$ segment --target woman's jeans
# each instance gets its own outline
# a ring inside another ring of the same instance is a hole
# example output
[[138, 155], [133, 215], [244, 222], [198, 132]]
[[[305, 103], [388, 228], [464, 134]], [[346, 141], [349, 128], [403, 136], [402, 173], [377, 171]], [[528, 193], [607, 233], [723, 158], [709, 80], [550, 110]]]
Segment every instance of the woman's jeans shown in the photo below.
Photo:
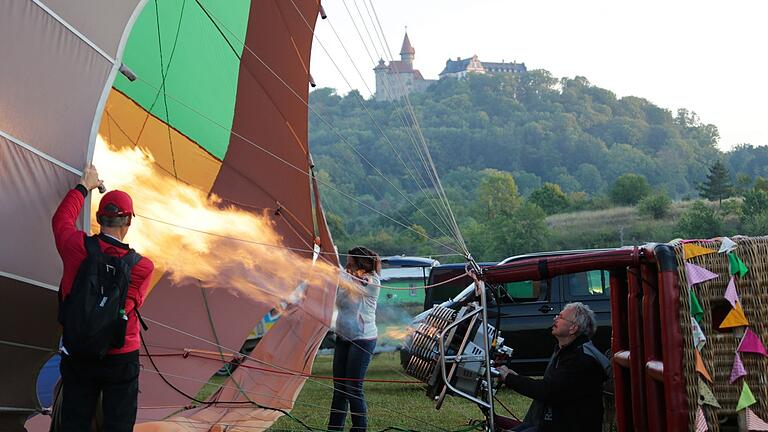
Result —
[[343, 431], [348, 407], [351, 414], [352, 431], [358, 432], [367, 431], [367, 410], [363, 390], [363, 381], [376, 344], [376, 339], [358, 339], [351, 342], [337, 335], [333, 363], [333, 378], [347, 378], [355, 380], [334, 380], [334, 389], [328, 426], [329, 431]]

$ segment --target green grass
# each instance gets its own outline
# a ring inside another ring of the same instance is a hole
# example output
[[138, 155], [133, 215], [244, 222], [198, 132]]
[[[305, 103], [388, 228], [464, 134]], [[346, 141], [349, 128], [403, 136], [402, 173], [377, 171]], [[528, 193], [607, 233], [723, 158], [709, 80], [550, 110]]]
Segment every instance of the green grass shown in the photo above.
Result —
[[[455, 397], [447, 397], [441, 409], [436, 411], [434, 402], [427, 397], [424, 385], [391, 383], [378, 383], [366, 382], [365, 387], [366, 400], [368, 404], [369, 430], [378, 431], [391, 427], [413, 430], [444, 430], [453, 431], [465, 428], [470, 422], [483, 419], [481, 411], [471, 402]], [[310, 426], [322, 430], [326, 429], [332, 394], [332, 380], [311, 379], [307, 381], [298, 397], [291, 414]], [[376, 354], [371, 364], [366, 378], [413, 381], [413, 378], [404, 374], [399, 364], [399, 353]], [[502, 403], [511, 409], [516, 416], [522, 417], [530, 404], [530, 400], [507, 389], [502, 389], [496, 394]], [[332, 375], [332, 356], [317, 356], [313, 369], [313, 375], [326, 376]], [[305, 430], [303, 426], [284, 415], [269, 430], [273, 432], [288, 430]], [[497, 404], [497, 409], [501, 414], [505, 414], [504, 408]], [[349, 417], [347, 423], [349, 428]]]

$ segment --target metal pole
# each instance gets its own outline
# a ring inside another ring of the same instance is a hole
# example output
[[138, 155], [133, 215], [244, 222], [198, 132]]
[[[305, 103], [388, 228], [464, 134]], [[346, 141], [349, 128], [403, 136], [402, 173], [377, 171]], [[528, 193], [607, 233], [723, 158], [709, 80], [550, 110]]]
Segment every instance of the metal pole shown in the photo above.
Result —
[[477, 286], [480, 291], [482, 314], [483, 341], [485, 352], [485, 359], [484, 359], [486, 371], [487, 394], [487, 398], [489, 409], [489, 414], [487, 419], [488, 427], [491, 432], [495, 432], [494, 417], [493, 381], [492, 383], [491, 371], [490, 352], [491, 347], [489, 339], [486, 293], [484, 281], [479, 280], [476, 282]]

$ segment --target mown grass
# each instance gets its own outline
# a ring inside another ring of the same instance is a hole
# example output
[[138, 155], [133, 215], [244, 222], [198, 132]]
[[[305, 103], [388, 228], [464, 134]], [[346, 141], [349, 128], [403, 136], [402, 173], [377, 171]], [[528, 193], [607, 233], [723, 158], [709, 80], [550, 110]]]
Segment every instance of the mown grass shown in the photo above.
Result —
[[[447, 397], [441, 409], [436, 411], [434, 402], [427, 397], [423, 385], [391, 383], [380, 383], [366, 382], [365, 391], [369, 412], [369, 431], [379, 431], [392, 427], [410, 430], [441, 430], [454, 431], [466, 428], [471, 422], [484, 419], [481, 412], [472, 402], [454, 397]], [[332, 381], [328, 380], [313, 379], [307, 381], [298, 397], [291, 414], [309, 426], [324, 431], [327, 424], [332, 394]], [[412, 381], [411, 377], [404, 375], [399, 364], [399, 354], [396, 352], [376, 354], [371, 364], [366, 378], [373, 379], [401, 380]], [[519, 417], [523, 416], [531, 401], [507, 389], [501, 389], [497, 395], [500, 401]], [[332, 356], [324, 355], [316, 358], [312, 374], [320, 376], [332, 376]], [[289, 430], [307, 430], [300, 424], [284, 415], [268, 430], [274, 432]], [[497, 404], [497, 410], [504, 415], [504, 408]], [[348, 427], [352, 425], [347, 418]]]

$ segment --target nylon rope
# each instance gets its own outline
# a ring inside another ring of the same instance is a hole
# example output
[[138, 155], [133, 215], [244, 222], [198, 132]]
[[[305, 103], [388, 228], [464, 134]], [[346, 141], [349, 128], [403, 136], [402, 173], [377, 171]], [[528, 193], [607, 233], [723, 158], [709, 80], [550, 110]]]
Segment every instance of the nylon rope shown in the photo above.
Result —
[[[407, 124], [402, 104], [399, 98], [395, 98], [390, 86], [389, 80], [385, 79], [381, 81], [383, 82], [385, 91], [395, 103], [396, 113], [412, 145], [416, 148], [416, 139], [412, 130], [411, 126]], [[341, 1], [356, 31], [358, 38], [361, 42], [371, 62], [375, 64], [376, 61], [371, 54], [367, 44], [364, 39], [345, 1]], [[448, 225], [445, 215], [436, 207], [434, 203], [430, 202], [432, 206], [445, 224]], [[427, 182], [422, 175], [421, 171], [416, 170], [424, 187], [428, 189]], [[405, 154], [411, 164], [416, 168], [416, 164], [412, 158], [410, 152], [405, 152]], [[338, 38], [340, 38], [329, 18], [329, 25]], [[374, 94], [364, 81], [363, 82], [370, 93]]]
[[[406, 111], [411, 117], [410, 128], [413, 129], [414, 134], [418, 135], [423, 142], [423, 135], [421, 135], [420, 130], [415, 113], [410, 103], [410, 99], [401, 78], [399, 73], [395, 73], [395, 80], [404, 96]], [[423, 152], [429, 152], [424, 141], [423, 147], [416, 144], [416, 137], [414, 137], [414, 145], [417, 154], [421, 160], [423, 165], [427, 168], [427, 174], [435, 188], [439, 192], [436, 173], [428, 169], [429, 165], [427, 159]], [[378, 49], [375, 42], [372, 37], [367, 24], [357, 3], [353, 2], [356, 9], [361, 20], [361, 24], [371, 40], [371, 44], [378, 55], [379, 55]], [[444, 208], [446, 214], [450, 213], [450, 208], [446, 205], [447, 201], [447, 197], [441, 196], [438, 192], [439, 202]], [[380, 44], [382, 45], [382, 51], [387, 52], [378, 31], [375, 31]], [[451, 224], [447, 224], [458, 240], [460, 233], [455, 232], [454, 228]], [[368, 14], [375, 30], [377, 30], [369, 11]], [[393, 58], [391, 54], [384, 56], [391, 62]], [[346, 1], [342, 1], [346, 9]]]
[[[288, 84], [263, 60], [243, 41], [239, 40], [237, 36], [222, 23], [220, 27], [228, 31], [232, 36], [235, 39], [257, 60], [298, 99], [329, 128], [332, 132], [355, 152], [361, 159], [365, 161], [386, 181], [391, 184], [394, 188], [402, 193], [397, 187], [372, 164], [350, 144], [346, 138], [323, 116], [318, 112], [305, 100]], [[208, 11], [207, 16], [212, 19], [218, 19]], [[405, 226], [405, 224], [398, 222], [399, 224]], [[459, 246], [462, 246], [460, 241]], [[338, 191], [335, 187], [334, 190]], [[387, 218], [394, 220], [390, 217]], [[455, 249], [454, 251], [458, 253]]]
[[[438, 190], [448, 209], [448, 213], [451, 219], [456, 234], [464, 253], [469, 257], [469, 252], [462, 236], [449, 202], [443, 188], [430, 153], [427, 148], [426, 141], [424, 137], [417, 118], [413, 109], [413, 107], [407, 92], [404, 94], [406, 106], [410, 109], [414, 123], [415, 129], [419, 136], [431, 169], [434, 175]], [[377, 31], [378, 36], [379, 30], [383, 29], [379, 20], [378, 16], [372, 3], [370, 4], [374, 14], [378, 28], [374, 26]], [[387, 41], [383, 38], [391, 59], [391, 50]], [[368, 9], [367, 3], [364, 0], [363, 4]]]
[[[427, 194], [421, 186], [410, 168], [405, 163], [392, 142], [380, 125], [375, 119], [359, 94], [356, 94], [356, 99], [378, 131], [389, 145], [399, 162], [401, 163], [422, 193]], [[314, 31], [293, 0], [290, 0], [292, 4], [317, 42], [326, 54], [342, 78], [350, 89], [354, 90], [351, 84], [333, 57]], [[391, 182], [389, 182], [400, 194], [410, 204], [430, 222], [436, 228], [445, 236], [450, 237], [442, 229], [441, 227], [430, 218], [398, 188]], [[362, 80], [363, 78], [361, 72], [352, 58], [343, 42], [331, 24], [333, 31], [354, 68]], [[382, 172], [378, 171], [382, 177], [386, 177]], [[374, 164], [369, 162], [370, 166]], [[442, 221], [447, 224], [448, 221]], [[371, 88], [368, 88], [369, 93]]]

